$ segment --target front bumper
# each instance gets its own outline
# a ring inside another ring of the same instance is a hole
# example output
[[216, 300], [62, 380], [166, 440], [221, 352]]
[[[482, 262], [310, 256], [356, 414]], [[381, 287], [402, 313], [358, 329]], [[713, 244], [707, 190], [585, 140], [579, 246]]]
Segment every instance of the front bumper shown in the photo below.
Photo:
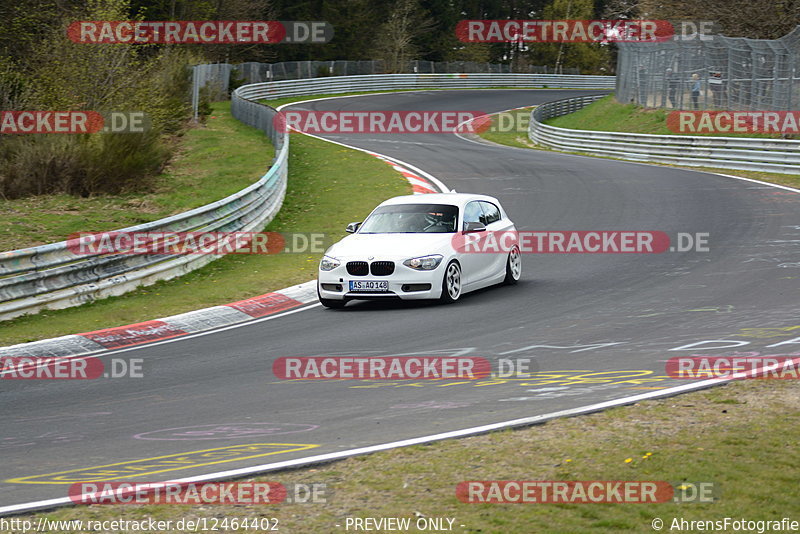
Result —
[[[394, 274], [386, 276], [377, 276], [373, 275], [359, 276], [350, 275], [347, 271], [345, 260], [341, 265], [330, 271], [324, 271], [318, 270], [318, 288], [320, 297], [332, 300], [374, 300], [399, 298], [405, 300], [438, 299], [441, 295], [444, 272], [444, 265], [440, 264], [437, 268], [430, 271], [418, 271], [407, 267], [396, 261]], [[349, 290], [350, 281], [388, 281], [388, 292], [355, 292]]]

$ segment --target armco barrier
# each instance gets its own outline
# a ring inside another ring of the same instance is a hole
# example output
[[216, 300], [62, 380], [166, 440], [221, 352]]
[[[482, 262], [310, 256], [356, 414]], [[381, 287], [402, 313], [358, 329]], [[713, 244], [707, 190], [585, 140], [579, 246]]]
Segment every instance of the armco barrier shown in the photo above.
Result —
[[[264, 132], [276, 146], [276, 156], [269, 170], [258, 182], [222, 200], [168, 218], [119, 230], [123, 232], [256, 231], [264, 227], [275, 215], [281, 207], [286, 188], [289, 143], [288, 134], [277, 132], [273, 125], [274, 109], [255, 102], [259, 99], [291, 96], [376, 90], [478, 88], [496, 87], [613, 88], [615, 78], [605, 76], [524, 74], [414, 74], [347, 76], [260, 83], [241, 86], [232, 95], [231, 110], [235, 118]], [[100, 298], [121, 294], [140, 286], [176, 277], [201, 267], [221, 256], [215, 255], [168, 256], [164, 255], [75, 255], [67, 247], [67, 242], [62, 242], [0, 253], [0, 321], [45, 309], [59, 309], [78, 305]]]
[[800, 174], [800, 141], [764, 138], [720, 137], [642, 134], [567, 129], [546, 125], [542, 121], [577, 111], [602, 96], [590, 96], [565, 99], [542, 104], [532, 111], [528, 137], [534, 142], [557, 150], [579, 152], [636, 161], [645, 161], [694, 166], [795, 174]]
[[351, 92], [411, 89], [455, 89], [501, 87], [528, 88], [572, 88], [613, 89], [615, 85], [615, 77], [611, 76], [527, 74], [494, 73], [472, 73], [468, 74], [398, 74], [343, 76], [269, 82], [246, 85], [239, 88], [234, 94], [249, 100], [323, 94], [335, 94]]
[[[66, 241], [0, 253], [0, 321], [47, 308], [56, 309], [78, 305], [103, 297], [122, 294], [136, 287], [179, 276], [201, 267], [222, 256], [218, 255], [77, 255], [68, 249]], [[192, 231], [224, 232], [261, 230], [275, 215], [281, 207], [286, 188], [288, 151], [288, 135], [271, 133], [270, 137], [276, 148], [276, 155], [267, 173], [255, 183], [228, 197], [213, 203], [163, 219], [123, 229], [123, 232]], [[270, 115], [275, 111], [265, 106], [254, 104], [263, 115]], [[259, 113], [254, 108], [251, 113]]]

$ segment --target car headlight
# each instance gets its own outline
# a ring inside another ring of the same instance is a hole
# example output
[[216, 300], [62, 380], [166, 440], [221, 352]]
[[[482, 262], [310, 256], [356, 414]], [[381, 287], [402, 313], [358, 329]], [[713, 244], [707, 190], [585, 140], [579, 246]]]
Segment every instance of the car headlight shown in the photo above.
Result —
[[330, 271], [341, 265], [341, 262], [337, 259], [327, 256], [323, 256], [321, 261], [319, 267], [321, 271]]
[[429, 255], [410, 259], [403, 262], [404, 265], [413, 269], [423, 271], [427, 271], [436, 269], [444, 257], [440, 255]]

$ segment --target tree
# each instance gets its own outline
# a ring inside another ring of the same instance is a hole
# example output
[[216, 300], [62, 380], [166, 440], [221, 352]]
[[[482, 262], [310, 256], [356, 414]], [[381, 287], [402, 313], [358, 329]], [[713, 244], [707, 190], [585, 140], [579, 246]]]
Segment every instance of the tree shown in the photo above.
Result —
[[127, 0], [90, 0], [81, 7], [64, 12], [57, 23], [43, 27], [27, 46], [28, 53], [14, 64], [9, 57], [0, 57], [0, 90], [5, 109], [113, 112], [142, 111], [149, 120], [149, 128], [142, 132], [122, 133], [91, 133], [75, 135], [44, 134], [33, 136], [5, 136], [0, 143], [0, 194], [10, 198], [34, 194], [66, 193], [84, 196], [101, 193], [117, 194], [124, 191], [145, 190], [169, 158], [170, 148], [163, 135], [180, 133], [190, 116], [188, 64], [200, 58], [190, 58], [185, 49], [171, 46], [116, 44], [78, 44], [67, 39], [66, 29], [73, 20], [125, 20], [131, 18]]
[[391, 10], [385, 23], [379, 26], [374, 44], [375, 59], [384, 59], [386, 72], [403, 72], [410, 60], [418, 58], [419, 48], [415, 40], [434, 27], [435, 23], [421, 7], [418, 0], [398, 0]]
[[610, 0], [605, 10], [608, 15], [625, 14], [632, 18], [677, 20], [681, 19], [704, 20], [714, 21], [718, 24], [720, 33], [733, 37], [745, 37], [755, 39], [776, 39], [790, 33], [800, 22], [800, 0], [704, 0], [700, 2], [692, 0]]
[[[550, 65], [558, 72], [566, 68], [578, 68], [584, 73], [588, 72], [601, 73], [610, 69], [610, 54], [609, 47], [596, 43], [535, 43], [530, 45], [526, 57], [531, 63]], [[573, 19], [587, 20], [595, 18], [595, 10], [592, 0], [552, 0], [543, 10], [543, 20], [566, 20]]]

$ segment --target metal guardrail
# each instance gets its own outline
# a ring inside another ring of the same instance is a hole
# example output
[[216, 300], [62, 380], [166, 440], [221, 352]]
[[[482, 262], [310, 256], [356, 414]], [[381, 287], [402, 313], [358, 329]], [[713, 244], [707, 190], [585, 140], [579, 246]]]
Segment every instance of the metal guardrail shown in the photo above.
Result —
[[800, 174], [800, 141], [779, 139], [761, 138], [660, 135], [565, 129], [543, 124], [545, 120], [577, 111], [604, 95], [558, 100], [541, 105], [532, 111], [528, 135], [533, 142], [559, 150], [585, 153], [636, 161], [645, 161], [693, 166], [794, 174]]
[[[227, 99], [231, 82], [252, 84], [266, 82], [338, 76], [368, 75], [383, 74], [387, 72], [384, 60], [341, 61], [294, 61], [275, 63], [245, 62], [236, 64], [222, 63], [194, 65], [192, 73], [192, 103], [195, 120], [198, 118], [198, 109], [201, 97], [201, 89], [204, 93], [203, 98], [213, 101]], [[420, 60], [408, 60], [402, 72], [415, 74], [448, 73], [511, 73], [511, 66], [506, 64], [494, 64], [465, 61], [447, 62], [435, 62]], [[563, 69], [559, 72], [548, 72], [553, 69], [545, 65], [528, 65], [526, 74], [557, 74], [580, 75], [579, 68]]]
[[268, 82], [242, 86], [234, 94], [250, 99], [268, 99], [319, 94], [334, 94], [352, 92], [407, 89], [451, 89], [505, 87], [528, 88], [577, 88], [614, 89], [616, 77], [610, 76], [529, 74], [495, 73], [472, 73], [468, 74], [397, 74], [342, 76]]
[[[288, 134], [279, 132], [273, 126], [274, 109], [259, 103], [259, 99], [292, 96], [377, 90], [509, 87], [614, 88], [614, 77], [569, 75], [480, 73], [476, 74], [415, 74], [344, 76], [260, 83], [242, 86], [232, 94], [231, 111], [235, 118], [264, 132], [276, 147], [276, 156], [268, 172], [256, 183], [222, 200], [160, 220], [119, 230], [123, 232], [256, 231], [264, 227], [280, 209], [286, 189], [289, 142]], [[78, 305], [108, 296], [120, 295], [137, 287], [176, 277], [205, 265], [222, 255], [76, 255], [62, 242], [0, 253], [0, 321], [46, 309], [59, 309]]]
[[[140, 286], [176, 277], [197, 269], [216, 259], [222, 255], [78, 255], [68, 248], [66, 241], [0, 253], [0, 321], [45, 309], [59, 309], [78, 305], [100, 298], [124, 293]], [[118, 230], [122, 232], [187, 232], [202, 231], [213, 232], [258, 231], [271, 221], [282, 205], [287, 183], [288, 135], [269, 130], [268, 134], [276, 149], [276, 155], [267, 173], [255, 183], [219, 201], [163, 219]], [[253, 106], [247, 112], [237, 111], [233, 115], [249, 125], [258, 115], [270, 117], [276, 112], [264, 105], [249, 103]], [[272, 125], [272, 121], [265, 118], [264, 124]]]

